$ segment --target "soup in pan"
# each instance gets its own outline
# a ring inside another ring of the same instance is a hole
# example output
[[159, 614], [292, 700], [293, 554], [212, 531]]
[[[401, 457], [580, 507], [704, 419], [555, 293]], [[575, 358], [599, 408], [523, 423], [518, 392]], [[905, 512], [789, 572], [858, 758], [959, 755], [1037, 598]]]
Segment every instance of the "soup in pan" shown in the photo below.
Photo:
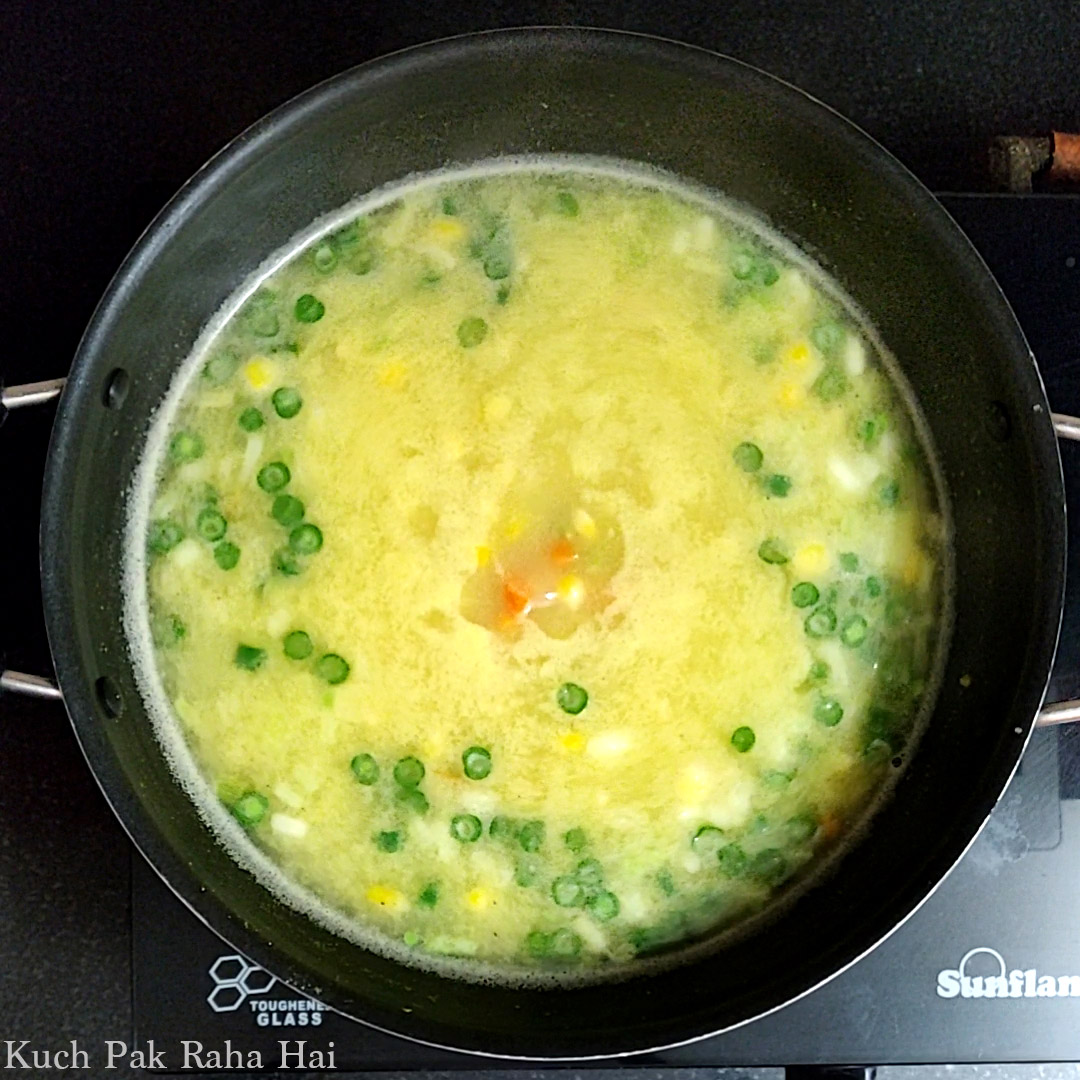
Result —
[[193, 357], [162, 412], [132, 526], [141, 532], [131, 580], [132, 634], [145, 630], [144, 682], [175, 760], [227, 844], [285, 895], [373, 948], [475, 978], [593, 977], [745, 919], [794, 887], [853, 834], [911, 743], [930, 687], [945, 595], [946, 529], [914, 423], [866, 328], [818, 269], [734, 208], [651, 177], [537, 163], [425, 178], [339, 216], [245, 292]]

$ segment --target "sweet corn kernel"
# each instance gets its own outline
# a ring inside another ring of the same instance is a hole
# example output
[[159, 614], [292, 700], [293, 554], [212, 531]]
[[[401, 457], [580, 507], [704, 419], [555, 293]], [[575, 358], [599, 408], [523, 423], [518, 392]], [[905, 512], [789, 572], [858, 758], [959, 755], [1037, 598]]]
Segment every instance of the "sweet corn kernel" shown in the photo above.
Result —
[[785, 408], [792, 409], [796, 408], [802, 405], [805, 400], [806, 394], [805, 389], [797, 383], [791, 382], [787, 382], [782, 385], [778, 393], [777, 398], [780, 405]]
[[367, 889], [366, 896], [369, 902], [385, 907], [399, 907], [403, 898], [401, 893], [394, 889], [381, 885], [372, 885]]
[[505, 537], [510, 540], [518, 538], [524, 530], [524, 522], [519, 518], [515, 517], [508, 522], [504, 531]]
[[803, 342], [799, 342], [789, 348], [785, 355], [785, 359], [790, 365], [798, 367], [804, 367], [809, 363], [810, 357], [810, 352], [808, 346]]
[[449, 217], [444, 217], [436, 220], [431, 227], [431, 235], [436, 239], [443, 242], [451, 242], [459, 239], [465, 234], [465, 229], [461, 223]]
[[829, 562], [828, 554], [824, 545], [816, 543], [807, 545], [797, 551], [793, 560], [793, 567], [800, 575], [811, 576], [818, 575], [827, 569]]
[[491, 905], [492, 897], [488, 890], [481, 888], [475, 888], [468, 893], [466, 898], [469, 906], [476, 910], [485, 910]]
[[560, 736], [558, 741], [562, 747], [571, 753], [580, 754], [584, 752], [587, 741], [585, 736], [581, 732], [571, 731]]
[[587, 539], [591, 539], [595, 537], [597, 530], [596, 524], [590, 513], [580, 508], [574, 511], [573, 518], [573, 525], [576, 532]]
[[399, 363], [391, 363], [383, 368], [378, 375], [378, 382], [383, 386], [394, 389], [398, 388], [404, 383], [407, 373], [404, 365]]
[[585, 586], [581, 579], [575, 575], [567, 575], [560, 580], [557, 587], [559, 597], [573, 610], [578, 610], [583, 602], [585, 595]]
[[269, 385], [273, 378], [273, 368], [269, 361], [261, 357], [254, 358], [245, 365], [244, 374], [250, 386], [254, 389], [263, 389]]
[[482, 545], [476, 547], [476, 561], [478, 567], [483, 567], [488, 565], [491, 561], [492, 553], [490, 547]]

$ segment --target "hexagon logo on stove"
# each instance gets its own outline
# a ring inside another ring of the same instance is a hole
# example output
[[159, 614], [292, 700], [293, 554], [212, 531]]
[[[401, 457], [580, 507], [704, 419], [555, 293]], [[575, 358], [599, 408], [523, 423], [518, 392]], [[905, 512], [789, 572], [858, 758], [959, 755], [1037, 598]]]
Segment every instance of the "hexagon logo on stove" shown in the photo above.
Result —
[[206, 999], [213, 1011], [219, 1013], [237, 1011], [248, 997], [265, 994], [274, 986], [277, 980], [275, 976], [238, 954], [219, 956], [207, 972], [215, 986]]

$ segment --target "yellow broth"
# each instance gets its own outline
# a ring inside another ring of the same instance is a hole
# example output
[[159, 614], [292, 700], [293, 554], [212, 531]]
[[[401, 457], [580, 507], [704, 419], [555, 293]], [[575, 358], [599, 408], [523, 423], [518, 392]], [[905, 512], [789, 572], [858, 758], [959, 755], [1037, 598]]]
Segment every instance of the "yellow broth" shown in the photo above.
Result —
[[943, 524], [914, 428], [867, 335], [818, 273], [720, 205], [635, 179], [536, 169], [426, 182], [324, 234], [266, 279], [208, 345], [169, 420], [147, 524], [148, 588], [157, 670], [194, 759], [249, 838], [290, 877], [385, 948], [480, 961], [505, 971], [580, 971], [649, 954], [756, 912], [852, 832], [911, 736], [929, 683], [942, 593]]

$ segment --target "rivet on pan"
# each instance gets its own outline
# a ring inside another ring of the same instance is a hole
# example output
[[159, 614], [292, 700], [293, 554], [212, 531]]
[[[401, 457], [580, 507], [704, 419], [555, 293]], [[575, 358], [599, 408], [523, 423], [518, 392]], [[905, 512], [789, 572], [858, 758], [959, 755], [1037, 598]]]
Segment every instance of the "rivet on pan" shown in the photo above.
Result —
[[97, 679], [94, 685], [97, 698], [102, 709], [110, 719], [116, 719], [122, 716], [124, 706], [123, 699], [118, 688], [113, 680], [107, 676], [102, 676]]
[[108, 408], [119, 409], [122, 405], [126, 397], [130, 381], [127, 371], [121, 368], [116, 368], [109, 373], [104, 382], [102, 397], [103, 404]]

